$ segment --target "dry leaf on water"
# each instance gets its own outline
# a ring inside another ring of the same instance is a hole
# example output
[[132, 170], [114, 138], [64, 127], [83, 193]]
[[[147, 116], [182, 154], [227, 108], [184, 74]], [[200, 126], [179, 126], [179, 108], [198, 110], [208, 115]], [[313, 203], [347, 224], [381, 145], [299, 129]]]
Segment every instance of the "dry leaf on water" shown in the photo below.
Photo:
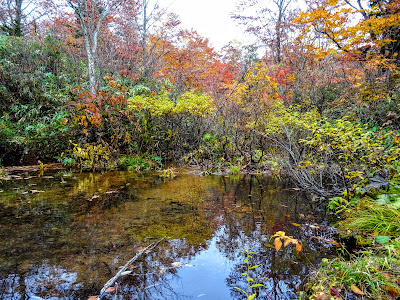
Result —
[[360, 295], [365, 295], [364, 292], [361, 291], [358, 287], [353, 284], [351, 287], [352, 291], [357, 294]]
[[302, 250], [302, 243], [300, 242], [296, 244], [296, 249], [297, 253], [301, 252]]
[[115, 287], [110, 287], [105, 290], [106, 293], [110, 293], [115, 291]]

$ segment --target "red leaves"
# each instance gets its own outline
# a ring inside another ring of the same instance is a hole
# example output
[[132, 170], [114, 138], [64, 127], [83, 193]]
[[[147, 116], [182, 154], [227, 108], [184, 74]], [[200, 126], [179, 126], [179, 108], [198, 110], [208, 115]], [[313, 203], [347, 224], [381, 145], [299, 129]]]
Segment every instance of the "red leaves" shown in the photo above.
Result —
[[165, 56], [161, 72], [155, 72], [173, 84], [178, 85], [183, 84], [189, 87], [207, 92], [216, 93], [220, 92], [227, 88], [232, 82], [234, 75], [230, 72], [231, 66], [220, 61], [218, 55], [209, 44], [208, 40], [200, 36], [196, 31], [182, 30], [176, 38], [178, 40], [173, 44], [167, 46], [172, 49]]
[[[121, 106], [126, 104], [125, 94], [128, 90], [128, 88], [124, 86], [118, 81], [114, 80], [112, 76], [105, 76], [104, 79], [110, 88], [108, 91], [102, 90], [96, 91], [96, 94], [91, 94], [89, 90], [82, 90], [81, 85], [72, 91], [75, 95], [74, 100], [70, 102], [70, 109], [73, 113], [72, 122], [82, 127], [82, 132], [87, 135], [88, 131], [88, 127], [92, 127], [99, 128], [103, 123], [103, 119], [109, 115], [111, 111], [120, 111]], [[65, 124], [68, 123], [64, 121]]]
[[340, 295], [339, 291], [335, 288], [331, 288], [330, 291], [331, 296], [335, 298], [333, 299], [343, 300], [341, 296]]

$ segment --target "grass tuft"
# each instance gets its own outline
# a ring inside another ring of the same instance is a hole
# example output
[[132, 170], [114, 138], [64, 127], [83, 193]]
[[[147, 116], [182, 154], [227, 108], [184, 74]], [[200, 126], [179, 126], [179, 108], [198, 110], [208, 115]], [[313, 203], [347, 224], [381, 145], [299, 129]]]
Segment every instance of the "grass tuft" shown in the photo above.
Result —
[[386, 235], [394, 237], [400, 236], [400, 210], [392, 208], [387, 205], [378, 205], [368, 199], [363, 199], [355, 210], [349, 211], [347, 218], [342, 223], [343, 226], [354, 231], [360, 231], [366, 234], [381, 235]]

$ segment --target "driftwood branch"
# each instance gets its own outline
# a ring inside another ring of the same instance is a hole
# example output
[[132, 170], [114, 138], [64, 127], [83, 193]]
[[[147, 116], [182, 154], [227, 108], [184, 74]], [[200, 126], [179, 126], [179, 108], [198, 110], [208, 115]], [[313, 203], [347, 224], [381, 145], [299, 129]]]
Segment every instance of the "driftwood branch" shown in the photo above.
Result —
[[166, 238], [166, 236], [164, 236], [164, 237], [157, 241], [149, 245], [145, 248], [140, 251], [123, 266], [116, 275], [109, 280], [103, 287], [100, 292], [99, 297], [98, 295], [97, 300], [100, 300], [102, 296], [108, 288], [112, 286], [121, 275], [124, 271], [125, 272], [128, 267], [141, 256], [144, 252], [149, 251], [150, 251], [156, 247], [160, 242]]

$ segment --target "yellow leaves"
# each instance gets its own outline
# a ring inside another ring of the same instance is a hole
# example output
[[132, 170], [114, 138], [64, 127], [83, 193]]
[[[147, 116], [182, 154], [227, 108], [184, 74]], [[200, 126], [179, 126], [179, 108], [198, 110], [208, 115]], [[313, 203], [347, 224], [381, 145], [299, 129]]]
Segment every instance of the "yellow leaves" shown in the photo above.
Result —
[[79, 162], [81, 166], [85, 165], [83, 164], [90, 165], [93, 169], [97, 163], [104, 165], [107, 163], [111, 155], [109, 145], [105, 142], [102, 144], [97, 145], [95, 144], [86, 144], [82, 147], [80, 147], [76, 144], [73, 144], [74, 146], [72, 153], [75, 159]]
[[234, 92], [231, 97], [232, 101], [241, 104], [246, 104], [249, 102], [254, 102], [256, 105], [262, 103], [266, 104], [273, 103], [281, 101], [280, 99], [278, 90], [279, 84], [270, 76], [275, 70], [271, 69], [271, 66], [267, 66], [263, 61], [253, 64], [246, 73], [244, 79], [242, 83], [238, 84]]
[[[300, 107], [295, 106], [287, 107], [282, 103], [276, 103], [271, 107], [272, 111], [265, 117], [264, 123], [268, 124], [264, 131], [266, 135], [277, 136], [284, 134], [288, 130], [297, 135], [301, 136], [301, 133], [310, 131], [310, 125], [321, 119], [320, 115], [316, 109], [312, 109], [306, 112], [299, 114]], [[307, 162], [305, 161], [303, 163], [306, 167]]]
[[66, 125], [68, 123], [68, 119], [67, 118], [63, 118], [60, 122], [61, 125]]
[[357, 171], [349, 171], [348, 173], [344, 175], [346, 179], [347, 178], [350, 179], [357, 178], [362, 179], [360, 180], [364, 179], [363, 172]]
[[[295, 245], [297, 253], [301, 252], [302, 250], [302, 242], [296, 239], [295, 239], [291, 236], [286, 236], [285, 232], [281, 231], [277, 231], [272, 237], [271, 235], [271, 238], [275, 238], [274, 243], [275, 249], [277, 252], [281, 249], [282, 245], [285, 247], [286, 247], [290, 244], [291, 244]], [[282, 240], [284, 241], [282, 244]]]
[[129, 109], [136, 109], [137, 111], [148, 110], [155, 116], [159, 117], [166, 114], [171, 113], [175, 105], [164, 92], [155, 97], [149, 96], [136, 95], [128, 99], [129, 106], [128, 104]]
[[213, 110], [211, 106], [212, 100], [209, 96], [201, 94], [191, 92], [187, 92], [178, 97], [178, 101], [174, 110], [174, 112], [179, 113], [183, 113], [187, 112], [193, 115], [199, 115], [204, 117], [205, 115]]
[[302, 169], [307, 167], [307, 166], [311, 165], [311, 162], [309, 161], [300, 161], [299, 164], [300, 168], [302, 168]]
[[129, 109], [134, 109], [140, 112], [146, 110], [156, 117], [160, 117], [164, 115], [171, 114], [189, 113], [193, 115], [197, 115], [204, 116], [213, 111], [212, 104], [212, 98], [206, 95], [191, 92], [187, 92], [177, 98], [176, 104], [172, 99], [171, 101], [169, 94], [163, 92], [156, 96], [146, 96], [136, 95], [128, 99]]

